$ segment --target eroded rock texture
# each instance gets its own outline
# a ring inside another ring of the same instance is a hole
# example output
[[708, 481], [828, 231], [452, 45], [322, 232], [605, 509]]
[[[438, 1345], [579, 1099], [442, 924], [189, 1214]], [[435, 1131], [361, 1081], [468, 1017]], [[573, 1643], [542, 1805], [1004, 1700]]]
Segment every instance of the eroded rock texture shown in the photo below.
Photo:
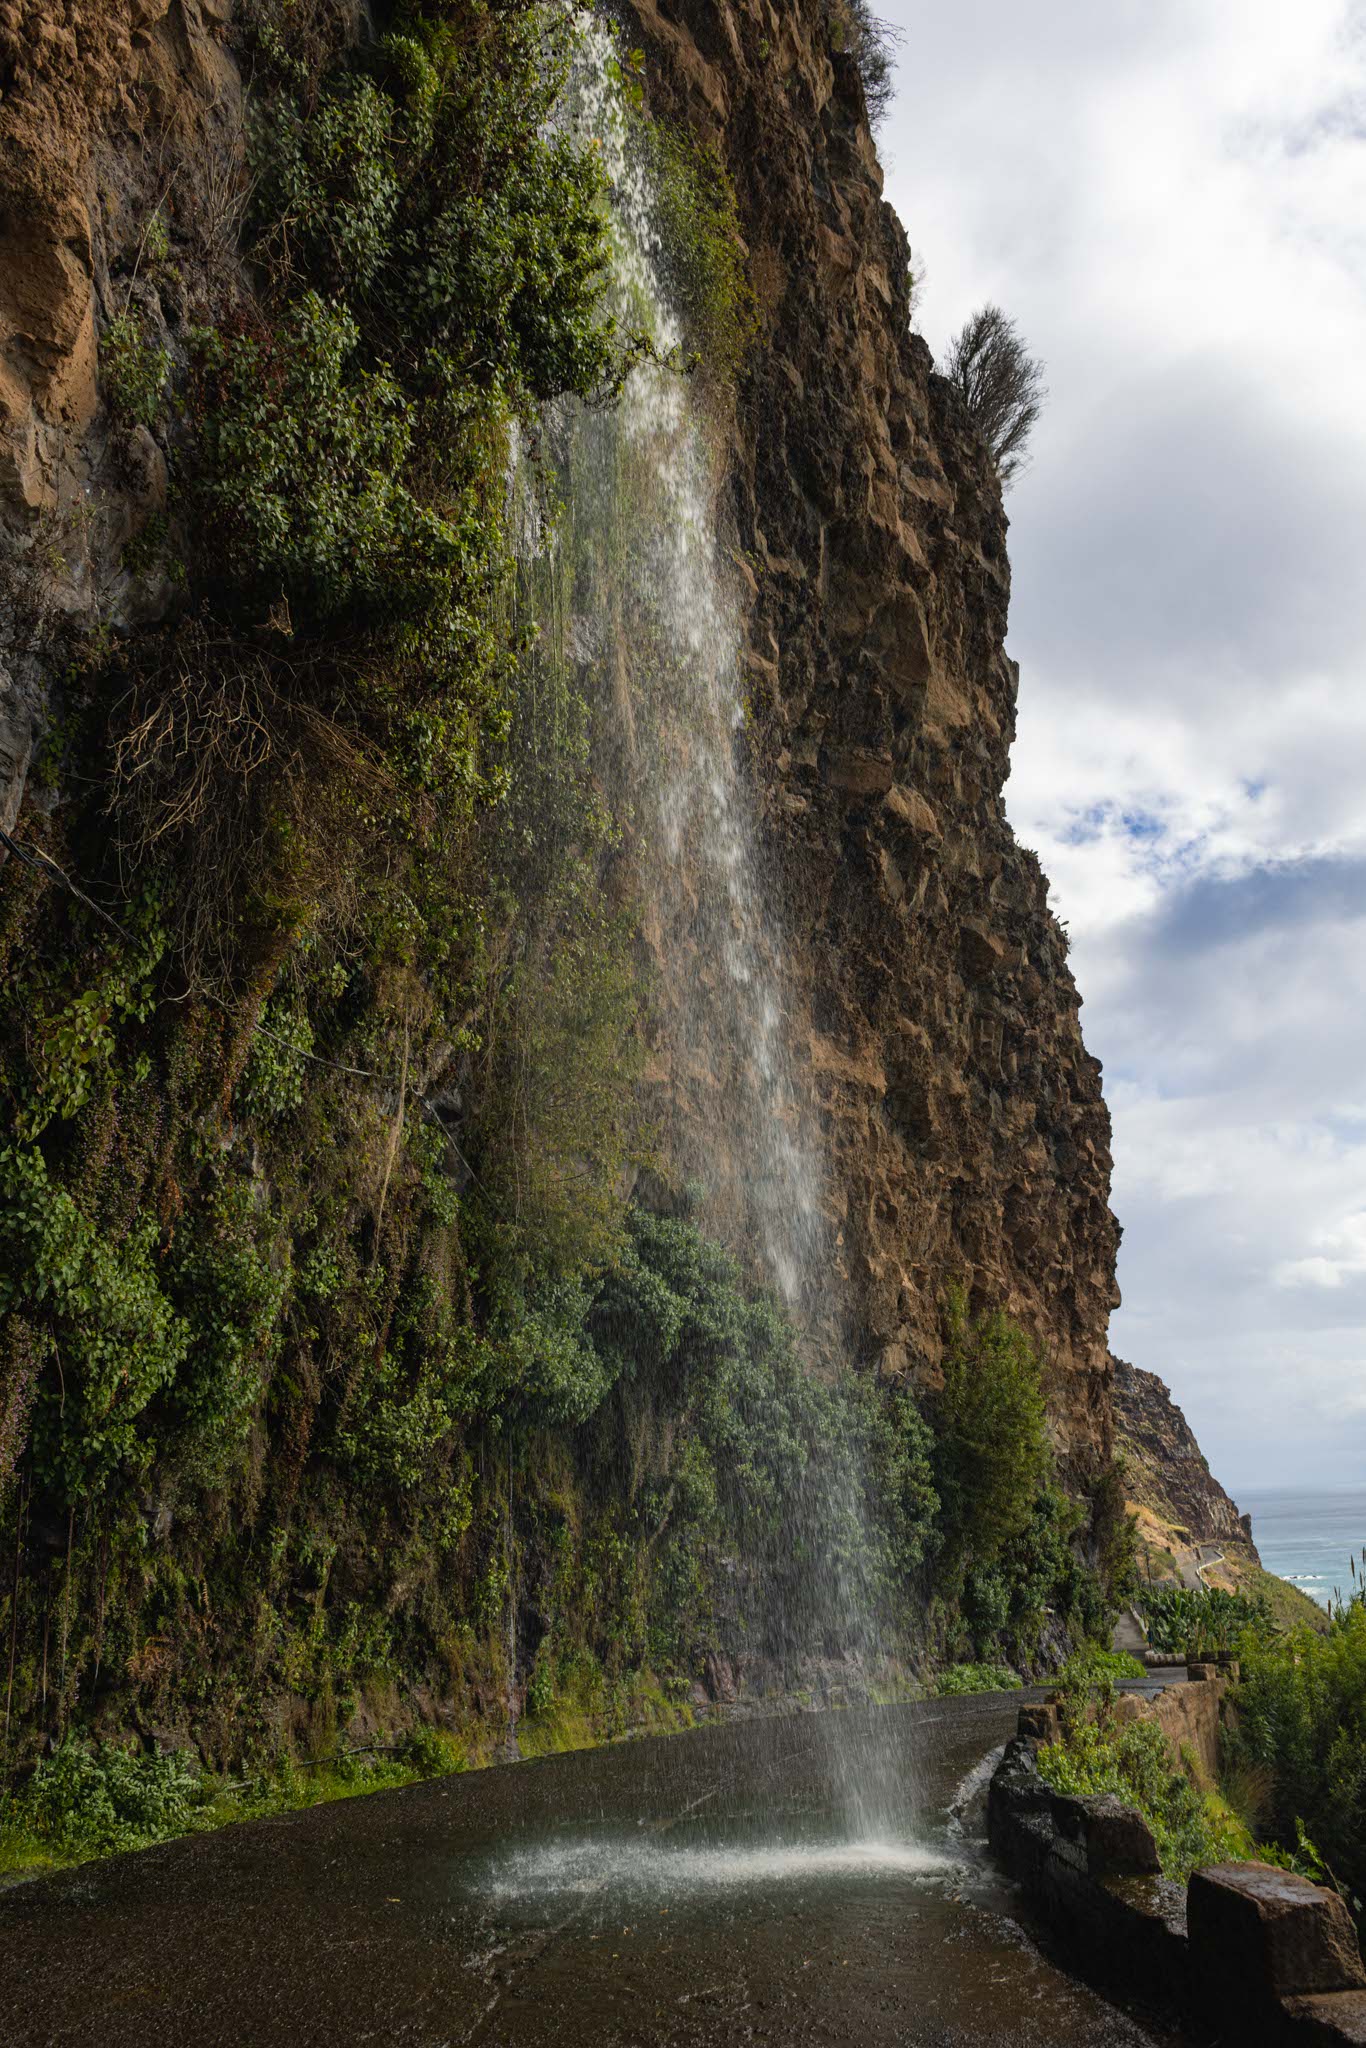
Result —
[[1115, 1359], [1113, 1387], [1116, 1443], [1126, 1461], [1126, 1482], [1131, 1498], [1183, 1526], [1192, 1543], [1219, 1542], [1236, 1546], [1258, 1562], [1249, 1523], [1213, 1475], [1183, 1412], [1173, 1400], [1170, 1389], [1156, 1374]]
[[98, 375], [99, 338], [132, 305], [154, 333], [165, 333], [161, 298], [139, 272], [138, 249], [158, 209], [175, 208], [194, 242], [201, 290], [223, 266], [233, 266], [242, 190], [242, 79], [223, 41], [230, 0], [0, 0], [0, 567], [0, 828], [11, 829], [20, 809], [35, 741], [47, 715], [51, 678], [43, 658], [44, 614], [53, 608], [120, 629], [161, 613], [170, 589], [141, 587], [122, 561], [122, 550], [166, 504], [165, 454], [143, 426], [116, 427], [103, 404]]
[[1057, 1439], [1080, 1473], [1110, 1455], [1107, 1320], [1115, 1301], [1116, 1224], [1109, 1210], [1110, 1134], [1098, 1063], [1085, 1051], [1065, 946], [1036, 857], [1016, 844], [1002, 805], [1019, 679], [1004, 649], [1010, 578], [1000, 494], [980, 446], [910, 323], [907, 236], [887, 205], [853, 59], [835, 51], [821, 0], [779, 7], [766, 0], [634, 0], [659, 100], [723, 153], [737, 189], [764, 326], [731, 452], [730, 508], [738, 573], [747, 585], [754, 756], [769, 862], [786, 920], [798, 1060], [813, 1074], [833, 1167], [831, 1216], [864, 1347], [886, 1370], [934, 1382], [944, 1284], [960, 1280], [978, 1304], [1004, 1305], [1035, 1331], [1049, 1357]]

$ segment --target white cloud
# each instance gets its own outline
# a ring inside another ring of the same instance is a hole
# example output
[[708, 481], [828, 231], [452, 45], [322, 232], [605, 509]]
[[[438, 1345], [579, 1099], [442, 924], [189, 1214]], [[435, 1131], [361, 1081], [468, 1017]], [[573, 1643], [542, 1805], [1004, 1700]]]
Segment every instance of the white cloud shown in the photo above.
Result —
[[1339, 1290], [1351, 1277], [1366, 1276], [1366, 1210], [1344, 1219], [1339, 1228], [1319, 1233], [1318, 1241], [1322, 1249], [1314, 1255], [1284, 1262], [1275, 1269], [1276, 1284], [1287, 1287], [1308, 1286]]
[[1115, 1347], [1171, 1379], [1226, 1481], [1358, 1477], [1366, 1461], [1366, 775], [1366, 8], [1336, 0], [1122, 0], [1104, 9], [1072, 0], [1021, 8], [990, 0], [934, 11], [882, 0], [905, 31], [898, 99], [883, 139], [890, 197], [928, 268], [924, 323], [936, 347], [986, 298], [1003, 303], [1047, 365], [1050, 396], [1030, 469], [1012, 496], [1012, 651], [1022, 663], [1020, 731], [1007, 803], [1020, 837], [1039, 851], [1070, 934], [1089, 1044], [1105, 1063], [1115, 1124], [1115, 1205], [1125, 1229]]
[[1343, 1272], [1339, 1264], [1325, 1257], [1314, 1257], [1284, 1264], [1276, 1269], [1277, 1284], [1335, 1288], [1343, 1285]]

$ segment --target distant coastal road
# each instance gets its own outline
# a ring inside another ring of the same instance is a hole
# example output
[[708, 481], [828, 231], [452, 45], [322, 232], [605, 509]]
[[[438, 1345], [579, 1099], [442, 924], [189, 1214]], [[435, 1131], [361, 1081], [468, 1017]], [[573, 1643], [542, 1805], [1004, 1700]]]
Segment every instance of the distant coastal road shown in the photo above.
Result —
[[1197, 1559], [1182, 1564], [1178, 1567], [1184, 1584], [1192, 1591], [1208, 1590], [1204, 1574], [1206, 1569], [1224, 1561], [1224, 1555], [1217, 1545], [1209, 1542], [1199, 1545], [1199, 1553]]

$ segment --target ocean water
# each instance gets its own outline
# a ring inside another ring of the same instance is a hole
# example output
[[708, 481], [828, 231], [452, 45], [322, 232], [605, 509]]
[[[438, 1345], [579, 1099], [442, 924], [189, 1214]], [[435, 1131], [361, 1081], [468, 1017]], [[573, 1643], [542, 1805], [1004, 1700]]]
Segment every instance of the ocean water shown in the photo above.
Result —
[[[1266, 1569], [1296, 1585], [1323, 1606], [1339, 1591], [1346, 1597], [1362, 1582], [1361, 1551], [1366, 1545], [1366, 1490], [1337, 1491], [1283, 1489], [1238, 1495], [1239, 1508], [1251, 1514], [1254, 1540]], [[1357, 1579], [1352, 1578], [1348, 1560], [1356, 1559]]]

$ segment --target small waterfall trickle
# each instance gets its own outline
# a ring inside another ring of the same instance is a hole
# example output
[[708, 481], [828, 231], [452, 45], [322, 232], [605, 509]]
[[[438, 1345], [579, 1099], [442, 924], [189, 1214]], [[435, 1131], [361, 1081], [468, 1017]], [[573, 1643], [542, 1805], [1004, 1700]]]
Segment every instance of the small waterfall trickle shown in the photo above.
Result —
[[[658, 1080], [668, 1150], [706, 1186], [708, 1223], [737, 1246], [780, 1298], [799, 1337], [819, 1325], [826, 1337], [841, 1321], [817, 1120], [795, 1063], [791, 997], [757, 843], [754, 801], [743, 766], [745, 707], [741, 620], [717, 523], [717, 456], [694, 382], [678, 367], [685, 335], [670, 299], [656, 192], [634, 135], [612, 36], [593, 16], [580, 16], [580, 53], [560, 117], [602, 151], [612, 193], [613, 298], [623, 331], [646, 331], [655, 353], [634, 369], [614, 406], [562, 405], [544, 423], [542, 452], [560, 501], [553, 520], [539, 518], [537, 465], [522, 464], [515, 482], [523, 562], [531, 565], [543, 635], [555, 640], [554, 657], [575, 666], [599, 712], [594, 756], [630, 826], [656, 972], [656, 1003], [668, 1049]], [[893, 1807], [904, 1807], [904, 1758], [893, 1772], [866, 1711], [831, 1717], [847, 1727], [831, 1751], [831, 1774], [849, 1833], [864, 1840], [887, 1836]], [[842, 1639], [833, 1655], [860, 1684], [877, 1659], [874, 1606], [859, 1555], [868, 1515], [857, 1472], [839, 1506], [852, 1555], [817, 1560]], [[795, 1530], [804, 1509], [799, 1499], [790, 1505]]]

